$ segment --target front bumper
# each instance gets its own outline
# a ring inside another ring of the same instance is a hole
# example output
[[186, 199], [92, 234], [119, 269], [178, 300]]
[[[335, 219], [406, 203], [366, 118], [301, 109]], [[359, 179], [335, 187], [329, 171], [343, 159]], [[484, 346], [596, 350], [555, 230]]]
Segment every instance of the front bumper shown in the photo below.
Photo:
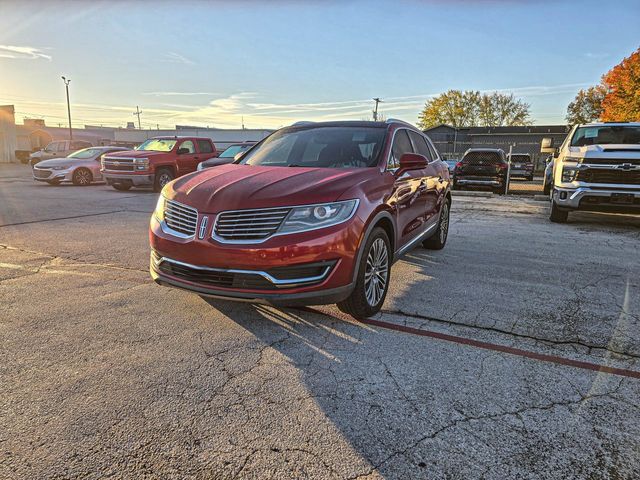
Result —
[[503, 185], [502, 179], [483, 178], [463, 177], [455, 177], [455, 183], [459, 185], [480, 186], [487, 186], [498, 187]]
[[[628, 188], [596, 187], [584, 186], [573, 188], [563, 188], [555, 187], [553, 193], [553, 200], [558, 207], [574, 210], [609, 211], [640, 211], [640, 186], [629, 185]], [[624, 195], [628, 198], [633, 198], [633, 203], [621, 203], [615, 198], [620, 195]]]
[[155, 176], [154, 174], [118, 174], [105, 171], [102, 171], [102, 175], [105, 181], [108, 185], [119, 184], [134, 186], [150, 186], [154, 184]]
[[[335, 303], [347, 298], [353, 289], [354, 274], [358, 248], [364, 227], [359, 217], [355, 216], [348, 222], [321, 230], [273, 237], [260, 243], [250, 244], [231, 244], [221, 243], [212, 238], [211, 221], [202, 238], [181, 238], [165, 232], [158, 221], [153, 216], [150, 225], [150, 241], [152, 252], [150, 272], [155, 282], [163, 285], [189, 290], [202, 295], [218, 298], [276, 305], [307, 305]], [[331, 265], [328, 269], [312, 274], [280, 276], [281, 269], [302, 269], [312, 265]], [[177, 265], [176, 269], [163, 268], [162, 261]]]
[[73, 170], [69, 169], [65, 170], [52, 170], [38, 169], [37, 172], [49, 172], [48, 176], [44, 177], [42, 173], [39, 173], [37, 177], [36, 173], [36, 169], [32, 169], [32, 175], [34, 180], [44, 182], [57, 181], [61, 182], [66, 181], [72, 181], [73, 174]]

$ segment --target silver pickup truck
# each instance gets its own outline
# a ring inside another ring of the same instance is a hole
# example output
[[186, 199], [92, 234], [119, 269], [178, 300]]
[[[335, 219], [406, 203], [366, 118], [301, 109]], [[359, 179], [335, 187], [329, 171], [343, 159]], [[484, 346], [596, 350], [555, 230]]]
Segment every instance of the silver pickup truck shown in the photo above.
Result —
[[640, 213], [640, 123], [593, 123], [575, 126], [559, 148], [554, 148], [552, 139], [544, 138], [540, 149], [544, 153], [553, 153], [554, 159], [552, 186], [550, 195], [551, 201], [550, 221], [561, 223], [566, 222], [570, 211], [595, 211]]

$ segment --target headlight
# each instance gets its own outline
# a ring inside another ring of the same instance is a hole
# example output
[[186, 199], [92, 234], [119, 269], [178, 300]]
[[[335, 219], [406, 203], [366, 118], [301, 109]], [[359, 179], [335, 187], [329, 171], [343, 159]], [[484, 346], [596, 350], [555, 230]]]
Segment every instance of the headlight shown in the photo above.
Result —
[[149, 166], [149, 162], [148, 158], [135, 158], [133, 162], [135, 166], [136, 170], [147, 170]]
[[301, 232], [332, 226], [343, 222], [349, 219], [353, 214], [357, 208], [358, 202], [357, 198], [352, 200], [322, 204], [294, 207], [287, 216], [278, 230], [278, 234]]
[[562, 177], [562, 181], [565, 182], [571, 182], [575, 179], [577, 171], [577, 169], [571, 168], [567, 168], [563, 169]]
[[156, 219], [161, 223], [164, 219], [164, 215], [166, 204], [166, 199], [163, 193], [162, 192], [159, 196], [154, 212], [154, 215]]
[[69, 168], [69, 166], [55, 166], [51, 168], [53, 169], [51, 170], [65, 170]]

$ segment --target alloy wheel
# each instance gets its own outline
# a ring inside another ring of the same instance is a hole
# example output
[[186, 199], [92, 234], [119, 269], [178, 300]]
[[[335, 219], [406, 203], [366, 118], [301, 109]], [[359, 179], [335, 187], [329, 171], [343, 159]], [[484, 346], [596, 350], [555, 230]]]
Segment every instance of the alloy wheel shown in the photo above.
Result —
[[164, 172], [160, 175], [160, 176], [158, 180], [159, 185], [162, 187], [163, 187], [167, 184], [172, 180], [171, 176], [168, 173]]
[[442, 208], [440, 223], [440, 231], [439, 233], [440, 237], [440, 241], [443, 245], [447, 238], [448, 233], [449, 221], [449, 204], [445, 203]]
[[389, 261], [387, 246], [385, 242], [382, 238], [377, 238], [372, 244], [367, 257], [365, 272], [365, 294], [367, 302], [370, 306], [375, 306], [380, 302], [384, 295], [388, 279]]
[[80, 185], [85, 186], [90, 184], [91, 182], [90, 174], [88, 171], [84, 170], [80, 170], [76, 173], [77, 183]]

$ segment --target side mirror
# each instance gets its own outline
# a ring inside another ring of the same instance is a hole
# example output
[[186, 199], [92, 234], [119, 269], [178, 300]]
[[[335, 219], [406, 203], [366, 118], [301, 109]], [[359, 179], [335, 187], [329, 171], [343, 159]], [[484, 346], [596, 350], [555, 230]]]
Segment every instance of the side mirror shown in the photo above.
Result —
[[540, 148], [541, 153], [555, 153], [556, 150], [553, 145], [553, 139], [551, 138], [543, 138], [541, 144], [541, 150]]
[[425, 168], [427, 166], [428, 162], [426, 157], [422, 155], [414, 153], [406, 153], [401, 156], [399, 163], [400, 170], [419, 169]]
[[178, 155], [187, 154], [190, 152], [188, 148], [182, 147], [180, 148], [178, 148], [177, 153]]
[[238, 152], [234, 157], [234, 162], [238, 162], [245, 156], [246, 152], [247, 151], [240, 151], [242, 152]]

